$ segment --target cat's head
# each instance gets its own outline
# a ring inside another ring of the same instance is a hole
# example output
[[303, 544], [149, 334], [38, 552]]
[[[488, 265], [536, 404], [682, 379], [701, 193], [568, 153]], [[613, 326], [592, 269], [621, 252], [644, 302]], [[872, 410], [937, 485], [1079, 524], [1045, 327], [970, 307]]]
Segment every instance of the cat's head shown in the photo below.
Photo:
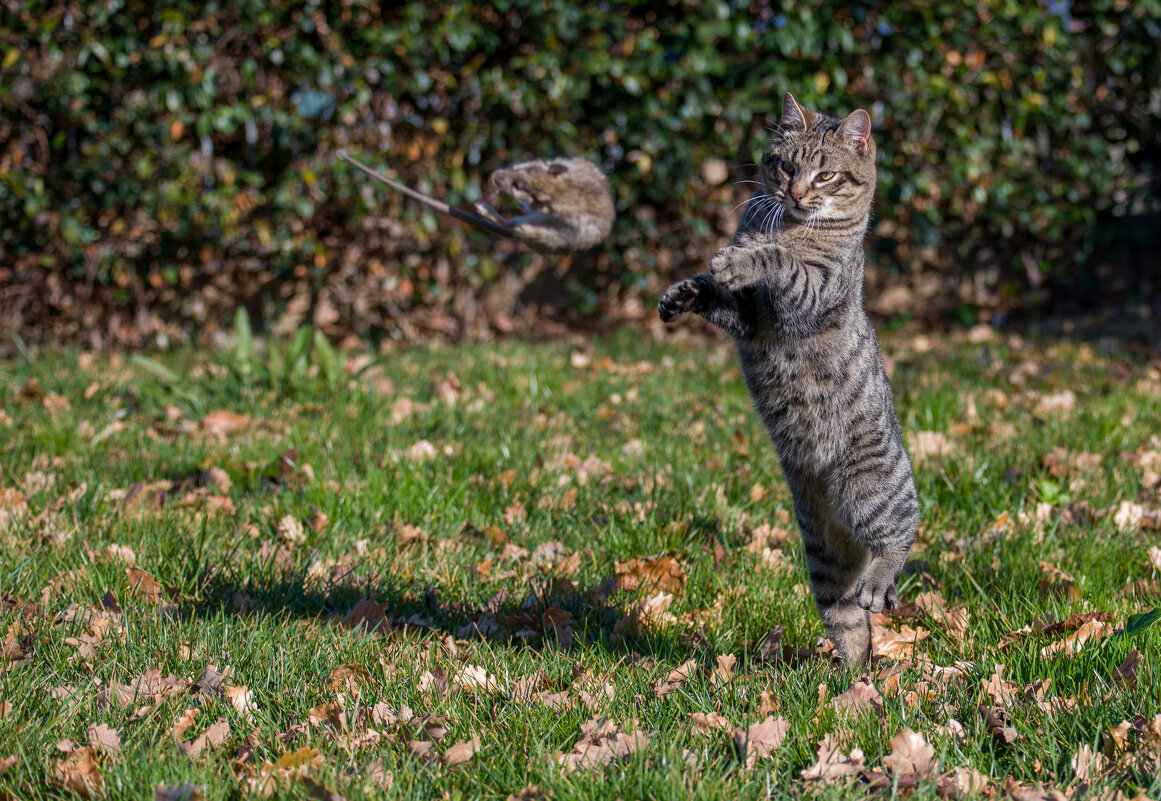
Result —
[[784, 206], [784, 215], [790, 219], [805, 220], [812, 212], [822, 219], [860, 216], [868, 211], [875, 186], [875, 145], [871, 135], [871, 120], [866, 111], [858, 109], [841, 121], [803, 108], [788, 91], [785, 95], [779, 130], [762, 157], [761, 174], [766, 193]]

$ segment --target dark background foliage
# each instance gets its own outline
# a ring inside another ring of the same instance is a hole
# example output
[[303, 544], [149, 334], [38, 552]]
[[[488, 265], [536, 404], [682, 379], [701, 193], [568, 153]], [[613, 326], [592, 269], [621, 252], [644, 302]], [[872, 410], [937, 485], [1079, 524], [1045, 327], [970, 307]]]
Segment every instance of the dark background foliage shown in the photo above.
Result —
[[[85, 337], [95, 343], [211, 334], [242, 303], [260, 318], [292, 328], [307, 318], [327, 332], [406, 336], [431, 329], [454, 335], [518, 329], [530, 319], [610, 321], [646, 315], [667, 279], [699, 270], [731, 233], [756, 160], [788, 88], [809, 108], [840, 116], [861, 105], [871, 112], [880, 153], [880, 182], [873, 242], [872, 286], [908, 285], [902, 306], [941, 293], [970, 309], [1039, 297], [1058, 287], [1146, 293], [1161, 216], [1161, 0], [1015, 0], [871, 2], [625, 3], [570, 4], [559, 0], [425, 3], [87, 0], [1, 0], [0, 50], [0, 315], [27, 337]], [[583, 153], [600, 163], [614, 182], [620, 215], [614, 238], [597, 254], [560, 261], [527, 254], [432, 215], [334, 160], [340, 147], [425, 191], [462, 205], [480, 197], [492, 168], [525, 157]]]

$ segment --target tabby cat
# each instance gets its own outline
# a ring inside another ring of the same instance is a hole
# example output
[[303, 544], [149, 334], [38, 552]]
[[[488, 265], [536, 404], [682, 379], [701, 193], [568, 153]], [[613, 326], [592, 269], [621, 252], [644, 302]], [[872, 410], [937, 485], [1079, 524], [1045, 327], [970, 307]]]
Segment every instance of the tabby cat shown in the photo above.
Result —
[[698, 314], [734, 339], [749, 391], [778, 451], [792, 495], [816, 603], [838, 655], [848, 663], [863, 663], [870, 657], [870, 613], [897, 606], [896, 584], [915, 538], [919, 509], [910, 460], [904, 447], [876, 337], [863, 309], [864, 246], [876, 180], [875, 151], [869, 114], [858, 109], [841, 121], [805, 109], [787, 92], [779, 129], [762, 159], [760, 185], [748, 205], [731, 246], [718, 250], [709, 271], [672, 285], [659, 302], [660, 319], [669, 323], [688, 311]]

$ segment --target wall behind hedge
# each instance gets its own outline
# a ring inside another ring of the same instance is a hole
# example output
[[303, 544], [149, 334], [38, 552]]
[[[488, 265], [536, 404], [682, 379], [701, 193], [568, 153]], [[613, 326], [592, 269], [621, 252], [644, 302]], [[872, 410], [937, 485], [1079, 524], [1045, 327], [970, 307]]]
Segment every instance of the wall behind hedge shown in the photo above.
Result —
[[[697, 270], [734, 226], [756, 158], [789, 88], [809, 107], [839, 115], [858, 105], [871, 111], [880, 152], [876, 269], [906, 272], [922, 266], [950, 273], [987, 266], [1017, 280], [1075, 273], [1152, 230], [1161, 196], [1161, 0], [1051, 0], [1041, 5], [1006, 0], [873, 2], [856, 9], [839, 2], [566, 3], [560, 0], [472, 2], [139, 2], [135, 0], [1, 0], [0, 68], [0, 313], [8, 324], [65, 335], [132, 330], [185, 335], [229, 318], [238, 302], [276, 313], [288, 326], [308, 316], [336, 332], [506, 329], [514, 309], [550, 303], [576, 314], [646, 306], [668, 277]], [[586, 154], [603, 165], [616, 185], [620, 218], [614, 239], [595, 260], [545, 261], [438, 219], [334, 162], [341, 146], [419, 188], [461, 204], [477, 199], [496, 165], [531, 156]]]

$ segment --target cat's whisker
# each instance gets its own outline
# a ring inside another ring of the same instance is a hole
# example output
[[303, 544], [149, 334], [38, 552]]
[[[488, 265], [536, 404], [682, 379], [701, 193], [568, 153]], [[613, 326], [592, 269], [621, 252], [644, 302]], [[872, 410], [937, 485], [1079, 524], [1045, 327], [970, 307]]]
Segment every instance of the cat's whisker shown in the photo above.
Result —
[[756, 210], [761, 208], [764, 203], [773, 200], [768, 194], [756, 193], [754, 195], [735, 206], [733, 210], [734, 211], [743, 206], [756, 200], [761, 201], [754, 206]]

